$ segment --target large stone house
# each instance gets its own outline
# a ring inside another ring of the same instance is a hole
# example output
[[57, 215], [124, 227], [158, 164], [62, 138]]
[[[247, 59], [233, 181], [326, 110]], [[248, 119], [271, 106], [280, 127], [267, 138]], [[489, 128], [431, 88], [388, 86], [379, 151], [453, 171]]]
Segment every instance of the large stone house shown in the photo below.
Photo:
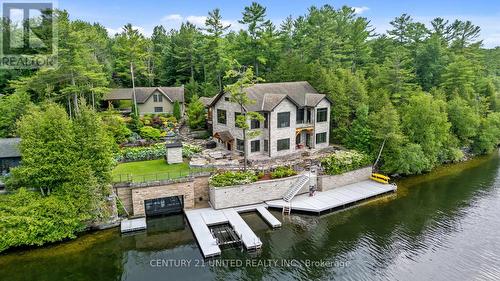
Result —
[[[184, 87], [135, 87], [137, 105], [139, 113], [142, 115], [147, 114], [169, 113], [173, 113], [173, 108], [175, 101], [179, 102], [181, 109], [181, 113], [184, 114]], [[133, 102], [133, 92], [132, 88], [115, 88], [103, 97], [103, 100], [108, 102], [108, 107], [111, 103], [116, 109], [120, 105], [116, 104], [120, 101], [128, 101], [129, 107], [123, 108], [119, 108], [129, 112], [130, 112], [130, 107]]]
[[[257, 84], [243, 90], [254, 103], [245, 107], [247, 111], [253, 111], [261, 113], [265, 117], [265, 122], [251, 121], [250, 128], [261, 130], [260, 136], [247, 140], [246, 149], [249, 159], [281, 156], [307, 149], [316, 148], [323, 148], [329, 146], [329, 130], [331, 102], [323, 94], [319, 94], [309, 83], [302, 82], [269, 83]], [[213, 136], [218, 139], [220, 144], [229, 150], [236, 151], [243, 151], [244, 145], [242, 130], [236, 127], [235, 122], [237, 116], [242, 112], [239, 105], [229, 101], [230, 93], [220, 93], [212, 100], [210, 107]]]

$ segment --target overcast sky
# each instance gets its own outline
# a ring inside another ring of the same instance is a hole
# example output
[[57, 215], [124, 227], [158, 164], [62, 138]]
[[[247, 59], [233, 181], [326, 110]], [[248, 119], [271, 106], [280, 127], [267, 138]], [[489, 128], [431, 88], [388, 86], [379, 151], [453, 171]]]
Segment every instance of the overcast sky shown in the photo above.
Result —
[[[337, 8], [346, 5], [354, 7], [359, 15], [368, 18], [378, 33], [383, 33], [390, 27], [389, 23], [393, 18], [407, 12], [416, 20], [426, 23], [436, 17], [443, 17], [451, 21], [455, 19], [470, 20], [481, 27], [481, 38], [485, 47], [492, 48], [500, 45], [500, 0], [455, 0], [442, 0], [386, 1], [363, 0], [324, 1], [312, 0], [268, 0], [258, 2], [267, 8], [267, 16], [277, 25], [290, 14], [295, 17], [306, 13], [308, 8], [313, 5], [318, 6], [329, 4]], [[67, 9], [72, 19], [80, 19], [91, 22], [99, 22], [107, 28], [109, 32], [113, 34], [121, 29], [124, 24], [129, 23], [138, 28], [146, 35], [150, 35], [154, 26], [162, 24], [168, 29], [178, 27], [180, 23], [187, 20], [202, 27], [208, 11], [216, 8], [220, 8], [224, 20], [232, 25], [232, 29], [238, 29], [243, 27], [237, 22], [241, 17], [241, 10], [253, 1], [221, 0], [217, 1], [213, 0], [141, 0], [90, 0], [82, 1], [58, 0], [59, 9]]]

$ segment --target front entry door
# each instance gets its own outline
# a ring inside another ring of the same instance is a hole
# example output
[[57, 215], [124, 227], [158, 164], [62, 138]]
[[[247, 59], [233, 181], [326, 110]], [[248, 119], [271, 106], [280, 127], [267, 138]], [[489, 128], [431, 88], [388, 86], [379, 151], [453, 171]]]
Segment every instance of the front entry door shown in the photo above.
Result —
[[308, 132], [306, 135], [306, 146], [310, 148], [311, 148], [311, 136]]

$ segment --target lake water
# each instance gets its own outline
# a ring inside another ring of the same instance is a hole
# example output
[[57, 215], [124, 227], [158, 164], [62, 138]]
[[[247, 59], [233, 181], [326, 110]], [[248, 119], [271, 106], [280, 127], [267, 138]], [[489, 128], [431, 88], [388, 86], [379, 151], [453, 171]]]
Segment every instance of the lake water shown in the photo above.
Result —
[[429, 174], [399, 181], [397, 194], [384, 197], [352, 209], [319, 217], [293, 214], [282, 219], [280, 212], [273, 212], [284, 223], [281, 229], [271, 230], [258, 215], [251, 213], [242, 216], [265, 244], [260, 252], [250, 253], [236, 249], [225, 249], [221, 257], [208, 260], [203, 259], [185, 218], [181, 215], [148, 220], [148, 232], [121, 237], [118, 228], [87, 234], [73, 241], [30, 250], [9, 252], [0, 256], [0, 280], [201, 280], [488, 280], [500, 280], [500, 159], [496, 154], [485, 158], [476, 159], [469, 162], [440, 168]]

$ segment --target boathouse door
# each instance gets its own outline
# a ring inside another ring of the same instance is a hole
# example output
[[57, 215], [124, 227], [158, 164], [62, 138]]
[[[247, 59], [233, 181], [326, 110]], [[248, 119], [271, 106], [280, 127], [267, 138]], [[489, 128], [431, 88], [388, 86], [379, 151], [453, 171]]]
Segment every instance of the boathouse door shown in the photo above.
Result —
[[145, 206], [145, 210], [146, 216], [164, 215], [169, 214], [181, 213], [183, 208], [183, 196], [170, 196], [172, 197], [167, 197], [151, 199], [144, 201]]

